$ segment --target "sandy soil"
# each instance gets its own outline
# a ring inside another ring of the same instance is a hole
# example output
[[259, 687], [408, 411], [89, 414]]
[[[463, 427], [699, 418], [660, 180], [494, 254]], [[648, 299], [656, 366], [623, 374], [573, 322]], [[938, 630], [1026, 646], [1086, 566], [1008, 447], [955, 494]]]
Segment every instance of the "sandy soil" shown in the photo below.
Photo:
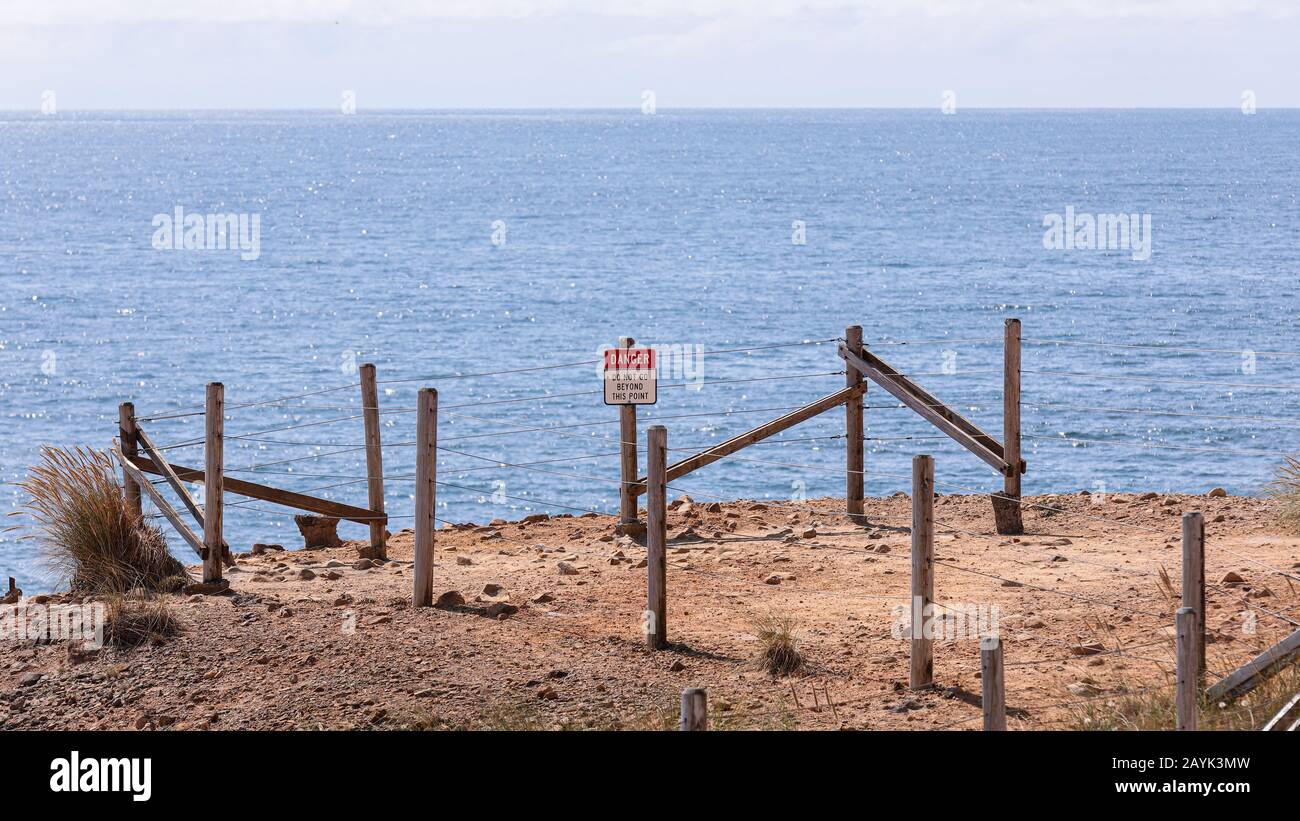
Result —
[[[647, 727], [674, 722], [681, 689], [707, 686], [715, 727], [827, 729], [979, 729], [978, 640], [935, 641], [935, 690], [908, 691], [908, 643], [890, 633], [909, 590], [909, 500], [903, 496], [867, 500], [869, 525], [854, 525], [841, 513], [843, 500], [679, 504], [669, 514], [669, 648], [647, 650], [641, 629], [646, 590], [643, 546], [614, 532], [614, 519], [589, 515], [439, 530], [434, 594], [459, 590], [465, 606], [411, 609], [412, 534], [393, 534], [387, 564], [357, 570], [355, 543], [335, 550], [298, 550], [243, 557], [230, 573], [233, 596], [171, 596], [185, 632], [161, 645], [77, 655], [62, 644], [10, 646], [0, 667], [0, 727], [10, 729], [93, 728], [255, 729], [438, 726]], [[935, 504], [939, 528], [935, 595], [942, 604], [998, 606], [1012, 729], [1061, 728], [1083, 703], [1168, 682], [1175, 601], [1160, 568], [1179, 586], [1179, 512], [1198, 509], [1206, 514], [1211, 671], [1227, 671], [1295, 628], [1258, 607], [1300, 620], [1300, 596], [1288, 580], [1262, 567], [1300, 569], [1300, 539], [1277, 533], [1275, 502], [1253, 498], [1074, 494], [1030, 498], [1059, 512], [1037, 508], [1028, 514], [1023, 538], [996, 537], [988, 497], [942, 496]], [[776, 679], [759, 669], [752, 620], [765, 612], [794, 618], [807, 664], [802, 673]], [[1243, 581], [1220, 583], [1230, 571]]]

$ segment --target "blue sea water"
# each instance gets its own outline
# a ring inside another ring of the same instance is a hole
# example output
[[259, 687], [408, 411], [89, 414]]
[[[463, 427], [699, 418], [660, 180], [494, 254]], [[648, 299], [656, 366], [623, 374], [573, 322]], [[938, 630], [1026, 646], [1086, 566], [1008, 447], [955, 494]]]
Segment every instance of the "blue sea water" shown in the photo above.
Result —
[[[383, 386], [387, 503], [394, 531], [410, 523], [414, 391], [425, 384], [440, 391], [442, 452], [438, 516], [453, 522], [617, 506], [616, 413], [602, 404], [595, 364], [483, 377], [453, 376], [590, 360], [619, 336], [706, 352], [832, 339], [859, 323], [872, 350], [1000, 437], [1002, 320], [1024, 320], [1025, 492], [1155, 490], [1261, 492], [1283, 452], [1300, 449], [1297, 190], [1300, 111], [1217, 111], [680, 111], [651, 115], [606, 111], [233, 112], [0, 114], [0, 481], [19, 481], [43, 444], [107, 446], [116, 432], [117, 403], [133, 400], [141, 417], [179, 415], [145, 424], [160, 444], [201, 437], [204, 383], [223, 381], [230, 406], [226, 466], [236, 476], [365, 504], [360, 419], [283, 430], [244, 440], [235, 437], [357, 414], [356, 363], [375, 362]], [[844, 385], [833, 344], [811, 344], [705, 355], [642, 416], [668, 417], [670, 447], [704, 447], [780, 413]], [[723, 460], [674, 484], [700, 498], [843, 495], [843, 414], [831, 412], [741, 455], [763, 461]], [[873, 387], [867, 403], [868, 494], [906, 489], [911, 454], [934, 453], [941, 490], [1000, 488], [1000, 479], [978, 459], [940, 437], [926, 424]], [[261, 255], [249, 262], [236, 251], [155, 250], [154, 215], [185, 212], [258, 214]], [[1151, 258], [1137, 261], [1128, 250], [1045, 249], [1045, 216], [1074, 212], [1150, 214]], [[226, 538], [239, 550], [256, 541], [297, 543], [291, 512], [258, 502], [226, 509]], [[0, 572], [31, 590], [50, 586], [31, 542], [0, 533]], [[201, 446], [170, 451], [175, 463], [202, 465]], [[16, 511], [24, 496], [6, 483], [0, 506]], [[234, 407], [327, 388], [340, 389], [274, 404]], [[1047, 339], [1153, 347], [1061, 345]], [[577, 458], [521, 468], [496, 465]]]

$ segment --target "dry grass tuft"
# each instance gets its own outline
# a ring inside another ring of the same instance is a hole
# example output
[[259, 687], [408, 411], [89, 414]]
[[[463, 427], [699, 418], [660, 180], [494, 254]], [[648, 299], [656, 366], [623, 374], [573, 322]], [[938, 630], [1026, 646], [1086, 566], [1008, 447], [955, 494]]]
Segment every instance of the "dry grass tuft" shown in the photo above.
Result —
[[154, 597], [124, 596], [112, 596], [107, 602], [105, 621], [105, 642], [121, 649], [130, 649], [147, 643], [157, 645], [182, 632], [183, 627], [165, 600]]
[[174, 577], [186, 577], [183, 565], [169, 554], [161, 530], [146, 523], [127, 506], [108, 454], [85, 448], [68, 449], [44, 447], [39, 464], [31, 468], [27, 480], [16, 484], [31, 497], [20, 512], [33, 518], [35, 534], [51, 564], [74, 590], [85, 593], [122, 594], [135, 588], [157, 590], [176, 585]]
[[[1174, 686], [1171, 680], [1167, 685], [1132, 694], [1086, 703], [1074, 712], [1068, 728], [1082, 730], [1176, 730], [1176, 699]], [[1217, 704], [1201, 703], [1198, 708], [1198, 728], [1202, 730], [1260, 730], [1300, 689], [1300, 666], [1293, 665], [1272, 676], [1251, 692], [1232, 702]]]
[[790, 675], [803, 667], [804, 660], [798, 648], [799, 640], [794, 631], [796, 623], [792, 618], [772, 613], [755, 616], [751, 623], [751, 627], [761, 646], [760, 664], [765, 671], [776, 676]]
[[1275, 477], [1268, 487], [1269, 495], [1283, 502], [1283, 509], [1279, 518], [1280, 522], [1289, 532], [1300, 534], [1300, 456], [1290, 455], [1284, 458], [1284, 463], [1275, 470]]

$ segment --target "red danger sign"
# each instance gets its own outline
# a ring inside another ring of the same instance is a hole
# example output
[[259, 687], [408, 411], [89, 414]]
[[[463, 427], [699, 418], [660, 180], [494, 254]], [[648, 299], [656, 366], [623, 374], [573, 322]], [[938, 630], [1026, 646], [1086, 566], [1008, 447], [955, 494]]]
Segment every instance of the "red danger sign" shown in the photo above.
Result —
[[657, 400], [657, 376], [654, 350], [650, 348], [614, 348], [605, 350], [604, 361], [604, 402], [608, 405], [626, 405], [655, 404]]

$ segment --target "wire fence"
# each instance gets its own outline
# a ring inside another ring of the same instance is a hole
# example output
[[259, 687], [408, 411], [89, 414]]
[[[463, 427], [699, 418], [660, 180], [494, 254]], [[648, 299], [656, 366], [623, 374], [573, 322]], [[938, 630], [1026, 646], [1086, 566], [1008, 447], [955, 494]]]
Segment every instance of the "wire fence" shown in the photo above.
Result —
[[[413, 498], [415, 448], [401, 421], [418, 410], [400, 394], [410, 386], [438, 385], [450, 401], [440, 404], [437, 467], [441, 511], [464, 511], [470, 506], [604, 515], [617, 510], [619, 490], [633, 483], [619, 478], [617, 463], [627, 445], [644, 459], [644, 443], [620, 441], [616, 414], [601, 407], [601, 419], [574, 415], [601, 390], [549, 390], [535, 380], [599, 365], [597, 358], [511, 368], [376, 380], [385, 391], [378, 406], [319, 399], [362, 387], [360, 382], [224, 406], [234, 429], [224, 434], [229, 453], [242, 456], [226, 474], [310, 482], [297, 491], [333, 500], [355, 492], [355, 487], [381, 478], [395, 509], [383, 515], [386, 522], [415, 518], [403, 504]], [[1020, 404], [1030, 422], [1021, 433], [1031, 460], [1039, 444], [1282, 459], [1294, 452], [1280, 442], [1268, 447], [1241, 447], [1262, 430], [1283, 431], [1300, 426], [1300, 417], [1250, 410], [1234, 413], [1186, 399], [1190, 390], [1238, 402], [1238, 393], [1300, 391], [1300, 374], [1258, 381], [1240, 376], [1206, 379], [1109, 372], [1094, 358], [1086, 371], [1034, 359], [1038, 352], [1077, 348], [1122, 350], [1124, 356], [1173, 354], [1294, 358], [1298, 352], [1026, 338], [1031, 364], [1019, 372], [1029, 385]], [[946, 519], [935, 521], [936, 532], [952, 538], [934, 564], [946, 578], [964, 576], [991, 591], [1028, 591], [1067, 608], [1103, 611], [1138, 623], [1145, 638], [1167, 631], [1175, 604], [1164, 564], [1151, 557], [1137, 567], [1110, 562], [1070, 545], [1030, 545]], [[660, 390], [720, 394], [721, 406], [705, 410], [684, 406], [642, 415], [639, 424], [678, 423], [694, 434], [668, 448], [670, 453], [697, 454], [746, 429], [754, 416], [788, 413], [802, 407], [749, 396], [750, 387], [844, 378], [845, 368], [782, 368], [774, 374], [765, 369], [730, 377], [664, 382]], [[719, 453], [713, 460], [729, 486], [739, 477], [783, 475], [801, 482], [820, 475], [834, 488], [855, 475], [901, 490], [913, 479], [902, 470], [847, 467], [842, 418], [826, 414], [801, 425], [800, 435], [779, 435], [758, 444], [770, 451], [798, 453], [793, 458]], [[942, 492], [1006, 500], [1046, 521], [1069, 521], [1087, 535], [1125, 533], [1162, 545], [1178, 537], [1174, 519], [1166, 526], [1108, 515], [1104, 504], [1074, 505], [1011, 497], [996, 489], [947, 479], [934, 482]], [[873, 412], [862, 440], [873, 454], [903, 456], [919, 442], [952, 448], [951, 438], [918, 420], [907, 404], [870, 391], [862, 409]], [[960, 368], [944, 364], [902, 371], [897, 381], [920, 379], [944, 386], [934, 407], [993, 413], [1002, 410], [1001, 367]], [[670, 570], [772, 599], [802, 594], [840, 602], [893, 603], [906, 594], [837, 587], [779, 584], [681, 561]], [[1082, 589], [1046, 583], [987, 565], [988, 550], [995, 550], [1004, 566], [1061, 559], [1134, 582], [1130, 595], [1115, 595], [1112, 583], [1092, 578]], [[858, 529], [840, 543], [795, 541], [786, 546], [890, 563], [911, 563], [910, 553], [874, 551]], [[1292, 602], [1271, 607], [1238, 591], [1208, 582], [1217, 603], [1238, 606], [1288, 630], [1299, 626]], [[865, 347], [895, 351], [960, 345], [987, 351], [986, 364], [995, 366], [1000, 337], [879, 340]], [[1173, 659], [1135, 652], [1172, 645], [1162, 638], [1090, 650], [1087, 658], [1119, 657], [1167, 673]], [[1206, 551], [1223, 571], [1228, 556], [1291, 583], [1300, 575], [1211, 540]], [[813, 348], [845, 341], [836, 337], [702, 351], [701, 355], [728, 357]], [[384, 431], [406, 434], [378, 445], [359, 440], [358, 426], [370, 411], [385, 421]], [[140, 424], [186, 423], [204, 415], [201, 404], [134, 418]], [[512, 377], [527, 377], [506, 395], [458, 390], [462, 382]], [[224, 505], [237, 513], [284, 518], [295, 514], [250, 499]], [[1080, 655], [1051, 655], [1045, 658], [1009, 658], [1008, 668], [1035, 668], [1080, 662]], [[206, 438], [189, 436], [155, 448], [160, 453], [204, 448]], [[705, 489], [688, 490], [675, 480], [668, 490], [728, 504], [735, 498]], [[792, 499], [779, 507], [827, 516], [826, 506]], [[856, 700], [833, 700], [828, 692], [813, 699], [817, 710], [852, 707]], [[739, 550], [744, 541], [728, 537], [697, 537], [696, 543]], [[1020, 705], [1024, 711], [1053, 711], [1091, 700]], [[374, 448], [383, 452], [384, 471], [371, 475], [365, 459]], [[1115, 419], [1159, 420], [1140, 430], [1110, 424]], [[1091, 397], [1097, 389], [1106, 396], [1125, 391], [1120, 403]], [[1031, 475], [1035, 481], [1065, 485], [1071, 480]], [[892, 517], [901, 533], [911, 524], [909, 516]], [[873, 525], [887, 525], [889, 517], [874, 516]], [[1210, 632], [1241, 640], [1212, 626]], [[290, 433], [311, 429], [304, 439]]]

